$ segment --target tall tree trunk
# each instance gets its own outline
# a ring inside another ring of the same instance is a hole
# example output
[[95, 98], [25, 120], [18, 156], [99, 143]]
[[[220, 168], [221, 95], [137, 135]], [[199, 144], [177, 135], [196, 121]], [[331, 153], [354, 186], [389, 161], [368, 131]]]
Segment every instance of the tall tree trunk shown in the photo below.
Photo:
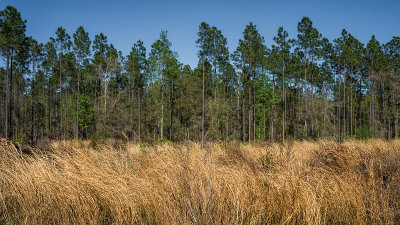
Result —
[[215, 55], [214, 58], [215, 56], [214, 60], [214, 64], [213, 62], [214, 66], [214, 101], [215, 107], [218, 107], [217, 102], [217, 81], [218, 83], [217, 74], [217, 70], [216, 59], [215, 61], [216, 57]]
[[340, 85], [340, 81], [338, 77], [335, 73], [335, 82], [337, 85], [337, 93], [338, 97], [336, 103], [336, 118], [337, 132], [336, 132], [338, 136], [338, 142], [341, 142], [341, 134], [342, 136], [341, 129], [341, 119], [340, 121], [341, 115], [341, 105], [340, 101], [341, 97]]
[[14, 105], [13, 86], [13, 58], [14, 50], [15, 49], [11, 48], [10, 66], [9, 89], [10, 94], [9, 95], [9, 118], [8, 116], [9, 122], [9, 126], [8, 124], [9, 132], [9, 138], [12, 138], [15, 133], [16, 129], [16, 127], [14, 123], [14, 118], [15, 112]]
[[169, 134], [169, 139], [172, 140], [172, 132], [173, 116], [173, 105], [172, 101], [173, 95], [172, 97], [173, 93], [173, 84], [171, 81], [171, 89], [169, 93], [169, 128], [168, 126]]
[[251, 140], [251, 123], [252, 125], [251, 116], [251, 86], [249, 83], [248, 96], [248, 141], [250, 144]]
[[240, 132], [241, 131], [237, 137], [239, 139], [241, 135], [240, 133], [242, 133], [243, 127], [241, 127], [240, 120], [240, 82], [238, 79], [237, 84], [237, 105], [236, 107], [237, 111], [236, 109], [237, 116], [236, 114], [237, 118], [237, 120], [238, 126], [236, 127], [240, 128]]
[[[353, 82], [351, 78], [350, 80], [351, 84], [350, 93], [350, 136], [352, 139], [353, 135], [353, 126], [354, 121], [353, 118], [354, 120], [353, 113]], [[353, 69], [352, 68], [354, 67], [351, 67], [350, 75], [350, 79], [353, 73]]]
[[104, 118], [103, 122], [105, 122], [107, 114], [107, 97], [108, 81], [105, 79], [107, 79], [106, 74], [108, 72], [104, 73], [104, 79], [103, 77], [104, 81]]
[[308, 95], [307, 84], [307, 70], [308, 66], [307, 57], [306, 51], [307, 53], [307, 49], [305, 49], [305, 59], [304, 76], [304, 95], [305, 103], [304, 107], [305, 111], [304, 120], [304, 131], [306, 138], [308, 135], [307, 123], [308, 111], [308, 102], [307, 97], [308, 99], [307, 93]]
[[203, 66], [202, 83], [202, 111], [201, 128], [201, 148], [205, 147], [204, 146], [204, 132], [205, 114], [205, 64], [205, 60], [203, 57], [202, 68]]
[[141, 92], [139, 89], [138, 94], [138, 130], [139, 142], [141, 142], [141, 96], [140, 92]]
[[135, 84], [135, 72], [133, 68], [132, 73], [132, 77], [131, 94], [131, 98], [130, 96], [131, 100], [130, 102], [131, 108], [130, 106], [131, 110], [131, 117], [130, 115], [131, 123], [131, 128], [134, 132], [135, 131], [134, 126], [133, 113], [134, 115], [133, 108], [135, 96], [134, 90]]
[[34, 136], [35, 124], [35, 117], [34, 98], [35, 80], [35, 59], [33, 59], [32, 77], [31, 94], [31, 118], [32, 122], [31, 131], [31, 144], [34, 144], [35, 140]]
[[398, 100], [398, 95], [397, 93], [396, 100], [396, 109], [395, 124], [395, 137], [396, 141], [398, 138], [399, 126], [398, 128], [399, 120], [399, 110], [398, 103], [399, 105]]
[[[274, 120], [275, 108], [275, 104], [273, 101], [272, 107], [271, 118], [271, 123], [270, 121], [271, 125], [270, 138], [271, 143], [274, 143]], [[273, 100], [275, 97], [275, 75], [276, 74], [272, 73], [273, 77], [272, 81], [273, 93]]]
[[384, 114], [385, 114], [385, 95], [384, 91], [385, 91], [384, 83], [382, 78], [382, 74], [379, 74], [379, 90], [380, 105], [379, 118], [380, 122], [382, 125], [380, 134], [380, 138], [384, 138], [383, 131], [384, 133], [385, 129], [386, 122]]
[[246, 139], [246, 135], [245, 137], [246, 133], [245, 120], [245, 90], [243, 90], [242, 97], [242, 141], [244, 142]]
[[328, 83], [324, 82], [324, 116], [323, 120], [325, 122], [323, 123], [325, 127], [324, 127], [323, 131], [325, 132], [323, 134], [324, 136], [328, 134], [328, 132], [326, 132], [326, 128], [327, 128], [326, 124], [328, 119], [327, 110], [328, 112], [328, 99], [327, 84]]
[[263, 110], [263, 141], [267, 140], [266, 139], [266, 112], [264, 108]]
[[62, 62], [61, 64], [62, 58], [62, 48], [61, 51], [59, 58], [59, 79], [60, 97], [60, 137], [62, 140], [63, 136], [63, 112], [62, 95]]
[[362, 125], [362, 116], [361, 112], [362, 104], [362, 77], [360, 72], [359, 79], [360, 79], [359, 84], [359, 95], [358, 106], [359, 104], [358, 108], [358, 112], [359, 116], [358, 115], [359, 125], [359, 129], [361, 133]]
[[286, 110], [285, 93], [285, 69], [283, 69], [282, 78], [282, 103], [283, 101], [282, 107], [283, 111], [282, 109], [282, 141], [284, 144], [285, 140], [285, 124]]
[[314, 104], [314, 90], [315, 92], [314, 82], [313, 59], [312, 57], [311, 74], [312, 77], [311, 82], [311, 93], [311, 109], [312, 107], [311, 114], [311, 134], [312, 138], [315, 138], [314, 127], [314, 117], [315, 113]]
[[8, 117], [9, 111], [10, 91], [9, 73], [9, 65], [10, 57], [9, 50], [7, 50], [7, 54], [6, 71], [6, 91], [5, 108], [5, 138], [8, 139], [9, 137], [9, 129], [8, 131], [9, 119]]
[[78, 139], [79, 135], [79, 108], [80, 92], [80, 84], [81, 68], [81, 59], [79, 59], [78, 72], [77, 90], [77, 98], [76, 119], [76, 124], [75, 139]]
[[300, 119], [301, 113], [300, 114], [301, 108], [301, 91], [300, 76], [296, 78], [297, 86], [297, 110], [294, 110], [294, 120], [296, 120], [296, 114], [298, 117], [297, 116], [297, 121], [298, 122], [294, 121], [294, 135], [295, 137], [297, 127], [299, 128], [298, 130], [300, 131], [300, 127], [301, 117]]
[[163, 79], [161, 79], [161, 121], [160, 136], [162, 141], [164, 138], [163, 132], [164, 124], [164, 90], [162, 82], [163, 82]]
[[370, 74], [368, 85], [369, 85], [369, 124], [370, 128], [371, 128], [373, 124], [372, 123], [372, 116], [373, 118], [372, 111], [372, 79]]
[[[375, 88], [375, 83], [373, 79], [372, 75], [374, 75], [374, 71], [372, 71], [371, 78], [371, 110], [371, 122], [374, 134], [374, 137], [376, 137], [376, 133], [375, 120]], [[373, 62], [372, 64], [372, 69], [373, 67]]]
[[48, 133], [47, 137], [51, 139], [53, 138], [52, 135], [52, 113], [53, 111], [51, 107], [50, 109], [50, 105], [52, 105], [52, 89], [51, 80], [53, 77], [53, 71], [50, 65], [49, 66], [50, 71], [51, 69], [51, 74], [48, 81], [48, 88], [47, 97], [48, 97], [47, 101], [47, 105], [46, 107], [48, 111]]
[[[224, 111], [226, 119], [225, 120], [225, 124], [226, 128], [225, 132], [226, 132], [224, 136], [225, 136], [225, 139], [227, 139], [230, 133], [231, 134], [233, 133], [231, 132], [230, 131], [230, 127], [232, 127], [232, 119], [230, 118], [230, 114], [228, 113], [228, 109], [229, 108], [225, 107]], [[229, 100], [233, 98], [231, 91], [230, 94], [226, 92], [230, 91], [226, 89], [228, 88], [224, 85], [223, 90], [224, 90], [224, 94], [223, 95], [225, 99], [229, 99]], [[228, 105], [232, 102], [233, 104], [233, 101], [229, 101]]]
[[256, 140], [256, 102], [255, 89], [255, 85], [253, 85], [253, 139], [255, 143]]
[[343, 99], [343, 135], [345, 138], [347, 134], [347, 130], [346, 127], [347, 129], [346, 116], [346, 66], [344, 69], [344, 73], [343, 77], [344, 75], [343, 90], [344, 88], [343, 94], [344, 92]]

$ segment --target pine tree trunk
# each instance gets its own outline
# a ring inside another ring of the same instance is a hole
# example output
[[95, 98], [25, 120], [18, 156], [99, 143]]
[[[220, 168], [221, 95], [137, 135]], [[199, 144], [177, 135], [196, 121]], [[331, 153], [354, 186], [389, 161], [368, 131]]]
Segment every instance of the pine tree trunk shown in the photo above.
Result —
[[132, 77], [131, 92], [130, 99], [131, 99], [130, 103], [131, 107], [130, 106], [131, 110], [131, 111], [130, 115], [131, 114], [130, 118], [131, 122], [131, 128], [134, 132], [135, 131], [134, 126], [133, 114], [134, 114], [133, 108], [135, 96], [134, 90], [135, 84], [135, 72], [133, 68], [132, 73]]
[[[161, 121], [160, 136], [161, 140], [165, 139], [164, 138], [163, 134], [164, 120], [164, 97], [163, 84], [161, 84]], [[161, 82], [163, 82], [162, 80], [164, 79], [161, 79]]]
[[267, 140], [266, 139], [266, 112], [264, 108], [263, 117], [263, 131], [264, 129], [263, 134], [263, 141]]
[[202, 83], [202, 110], [201, 133], [201, 148], [205, 147], [204, 146], [204, 132], [205, 114], [205, 67], [205, 61], [203, 57], [202, 68], [203, 66]]
[[172, 132], [173, 116], [173, 105], [172, 101], [173, 89], [173, 83], [171, 83], [171, 89], [169, 93], [169, 128], [168, 126], [169, 134], [169, 139], [172, 140]]
[[[274, 101], [272, 105], [271, 120], [270, 122], [271, 124], [270, 139], [271, 143], [274, 143], [274, 120], [275, 108], [275, 104]], [[272, 76], [273, 75], [272, 83], [273, 91], [273, 98], [275, 98], [275, 75], [273, 72]]]
[[338, 97], [336, 103], [336, 118], [337, 132], [336, 132], [338, 136], [338, 142], [342, 141], [341, 140], [341, 134], [342, 136], [341, 129], [340, 113], [341, 111], [341, 103], [340, 105], [341, 94], [339, 82], [340, 82], [337, 76], [335, 74], [335, 83], [339, 84], [338, 85], [337, 93]]
[[35, 115], [34, 110], [35, 112], [34, 105], [34, 93], [35, 85], [34, 87], [35, 81], [35, 59], [33, 59], [32, 77], [31, 95], [31, 114], [32, 125], [31, 128], [31, 144], [34, 144], [35, 138], [34, 139], [35, 122]]
[[237, 86], [237, 104], [236, 109], [237, 107], [236, 111], [237, 115], [236, 114], [237, 118], [237, 123], [238, 123], [237, 125], [238, 131], [240, 127], [241, 128], [238, 135], [237, 138], [239, 139], [241, 135], [240, 133], [243, 133], [241, 132], [240, 131], [244, 130], [243, 129], [243, 127], [241, 127], [240, 120], [240, 88], [239, 90], [240, 85], [240, 81], [238, 79]]
[[249, 85], [248, 94], [248, 141], [250, 144], [251, 140], [251, 123], [252, 125], [251, 120], [251, 85]]
[[139, 143], [141, 140], [141, 100], [140, 89], [138, 92], [138, 127]]
[[372, 126], [372, 116], [373, 118], [372, 111], [372, 83], [371, 76], [370, 74], [369, 83], [368, 81], [369, 89], [369, 93], [370, 91], [369, 96], [369, 125], [371, 129]]
[[344, 77], [343, 90], [344, 88], [343, 94], [344, 92], [343, 101], [343, 135], [345, 138], [347, 134], [346, 131], [347, 133], [346, 126], [347, 128], [346, 117], [346, 68], [344, 68]]
[[61, 51], [59, 61], [59, 68], [60, 66], [59, 75], [59, 80], [60, 96], [60, 137], [62, 140], [63, 134], [63, 112], [62, 95], [62, 65], [61, 61], [62, 57], [62, 48]]
[[246, 140], [245, 137], [246, 130], [245, 125], [245, 121], [246, 123], [245, 118], [245, 90], [243, 90], [242, 97], [242, 141], [244, 142]]
[[10, 91], [9, 73], [9, 63], [10, 59], [9, 50], [7, 50], [7, 54], [6, 71], [6, 91], [5, 108], [5, 138], [8, 139], [9, 137], [9, 129], [8, 131], [9, 119], [8, 117], [9, 111]]
[[108, 83], [106, 79], [106, 73], [104, 73], [104, 121], [102, 122], [105, 122], [107, 114], [107, 93]]
[[[327, 86], [326, 82], [324, 82], [324, 117], [323, 122], [324, 120], [324, 125], [325, 127], [326, 126], [327, 121], [328, 117], [327, 112], [328, 103], [328, 99]], [[324, 136], [327, 135], [328, 132], [324, 132], [323, 134]], [[327, 131], [326, 130], [324, 126], [323, 131]]]
[[312, 91], [311, 96], [311, 106], [312, 110], [311, 115], [311, 137], [314, 138], [315, 138], [314, 131], [314, 116], [315, 112], [314, 107], [314, 80], [313, 63], [313, 57], [311, 63], [312, 63], [311, 68], [311, 77], [312, 75], [311, 83], [311, 87], [312, 85], [311, 90], [312, 88], [311, 93]]
[[[307, 84], [307, 70], [308, 66], [307, 59], [307, 54], [305, 53], [305, 62], [304, 79], [304, 95], [305, 103], [304, 108], [305, 106], [304, 124], [304, 131], [306, 138], [308, 135], [307, 123], [308, 111], [308, 99], [307, 93], [308, 95]], [[305, 49], [305, 51], [306, 53], [307, 49]]]
[[253, 140], [255, 143], [256, 139], [256, 103], [255, 90], [255, 86], [253, 85], [254, 86], [253, 89]]
[[[350, 136], [352, 139], [353, 135], [353, 124], [354, 120], [352, 119], [354, 119], [353, 114], [353, 82], [354, 81], [350, 80], [351, 84], [350, 95]], [[350, 74], [351, 76], [352, 74], [352, 68]]]
[[380, 86], [380, 107], [380, 113], [379, 111], [380, 122], [382, 125], [380, 134], [380, 138], [384, 138], [383, 132], [385, 131], [386, 122], [385, 111], [386, 111], [385, 106], [385, 94], [384, 92], [385, 90], [384, 84], [381, 73], [379, 76]]
[[9, 89], [10, 94], [9, 95], [9, 118], [8, 116], [9, 122], [8, 126], [9, 130], [9, 134], [8, 137], [11, 138], [13, 137], [13, 134], [15, 134], [16, 127], [14, 123], [13, 116], [15, 115], [15, 111], [13, 103], [14, 101], [13, 90], [13, 48], [11, 48], [10, 66]]
[[79, 108], [80, 92], [80, 84], [81, 68], [81, 58], [79, 61], [78, 75], [77, 88], [77, 98], [76, 119], [76, 124], [75, 139], [78, 139], [79, 135]]
[[396, 97], [396, 110], [395, 125], [395, 137], [396, 141], [398, 139], [398, 135], [399, 127], [398, 128], [399, 120], [399, 110], [398, 103], [399, 105], [398, 100], [398, 94]]
[[359, 104], [358, 108], [358, 112], [359, 116], [358, 115], [359, 123], [359, 129], [361, 132], [362, 126], [362, 117], [361, 119], [362, 115], [361, 113], [362, 103], [362, 77], [360, 73], [359, 80], [360, 78], [359, 87], [359, 95], [358, 106]]
[[215, 55], [214, 58], [215, 56], [214, 60], [214, 64], [213, 62], [214, 66], [214, 101], [215, 107], [218, 107], [217, 102], [217, 80], [218, 82], [217, 76], [217, 72], [216, 59], [215, 61], [216, 57]]
[[[51, 71], [51, 75], [48, 82], [48, 90], [47, 97], [48, 97], [47, 101], [47, 105], [46, 107], [48, 111], [48, 133], [47, 137], [51, 139], [53, 138], [52, 135], [52, 122], [51, 124], [52, 118], [52, 114], [53, 110], [49, 108], [52, 103], [52, 92], [51, 94], [52, 89], [51, 80], [53, 77], [53, 72], [52, 73]], [[52, 71], [53, 71], [52, 69], [50, 65], [49, 64], [49, 69]]]
[[284, 88], [285, 82], [284, 84], [285, 80], [285, 73], [283, 68], [282, 79], [282, 141], [284, 144], [285, 140], [285, 86]]

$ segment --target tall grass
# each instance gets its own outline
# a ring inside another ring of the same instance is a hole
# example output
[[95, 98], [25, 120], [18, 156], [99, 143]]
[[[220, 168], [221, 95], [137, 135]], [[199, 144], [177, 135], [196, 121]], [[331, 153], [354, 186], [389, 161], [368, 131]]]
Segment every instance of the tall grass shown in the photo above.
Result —
[[21, 150], [5, 140], [0, 140], [0, 223], [11, 224], [400, 224], [400, 142], [376, 140], [366, 142], [352, 141], [340, 144], [331, 141], [301, 142], [286, 143], [286, 145], [262, 143], [251, 145], [234, 142], [217, 144], [209, 143], [204, 150], [196, 143], [143, 146], [131, 143], [99, 145], [94, 148], [87, 142], [53, 142], [40, 149]]

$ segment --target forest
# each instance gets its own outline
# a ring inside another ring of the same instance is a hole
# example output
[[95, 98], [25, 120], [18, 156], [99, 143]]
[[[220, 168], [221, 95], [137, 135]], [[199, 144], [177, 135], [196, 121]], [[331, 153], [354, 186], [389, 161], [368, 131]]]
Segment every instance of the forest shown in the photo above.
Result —
[[197, 142], [238, 140], [242, 142], [300, 140], [307, 139], [314, 140], [324, 138], [336, 140], [380, 138], [385, 139], [398, 139], [399, 130], [400, 37], [395, 37], [387, 43], [380, 43], [373, 34], [368, 43], [362, 43], [348, 31], [343, 29], [339, 37], [330, 41], [322, 35], [307, 16], [297, 23], [297, 34], [292, 34], [293, 40], [283, 27], [279, 27], [272, 43], [267, 43], [251, 21], [245, 28], [236, 49], [228, 49], [227, 40], [220, 29], [205, 22], [200, 23], [195, 44], [198, 48], [198, 64], [194, 69], [180, 62], [166, 31], [161, 31], [158, 39], [147, 50], [141, 40], [132, 40], [132, 51], [125, 56], [108, 41], [105, 33], [96, 34], [94, 40], [90, 40], [88, 32], [81, 26], [73, 33], [60, 26], [46, 43], [40, 43], [34, 38], [26, 35], [27, 22], [15, 7], [8, 6], [0, 12], [0, 52], [3, 63], [0, 68], [0, 136], [16, 142], [33, 144], [42, 139], [56, 140], [87, 139], [98, 141], [112, 138], [139, 142], [184, 141], [188, 140]]

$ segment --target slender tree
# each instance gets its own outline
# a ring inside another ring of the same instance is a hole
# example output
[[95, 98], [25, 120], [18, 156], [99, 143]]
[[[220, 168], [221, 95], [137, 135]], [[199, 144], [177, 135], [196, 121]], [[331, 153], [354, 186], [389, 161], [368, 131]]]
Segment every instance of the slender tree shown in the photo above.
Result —
[[53, 107], [49, 107], [51, 106], [55, 103], [54, 100], [55, 91], [54, 84], [53, 84], [56, 80], [54, 77], [54, 70], [57, 59], [57, 54], [56, 50], [55, 45], [52, 41], [48, 41], [44, 46], [43, 49], [43, 53], [42, 68], [44, 68], [45, 72], [47, 75], [47, 91], [46, 95], [47, 95], [46, 107], [47, 111], [46, 113], [48, 117], [47, 120], [47, 136], [52, 139], [52, 132], [54, 115], [53, 112]]
[[311, 101], [312, 117], [309, 116], [309, 105], [308, 101], [309, 95], [308, 85], [310, 82], [308, 81], [309, 77], [310, 70], [310, 66], [314, 65], [315, 55], [316, 57], [316, 52], [320, 45], [321, 34], [319, 33], [317, 29], [313, 27], [312, 21], [307, 17], [303, 17], [301, 21], [298, 23], [297, 30], [298, 30], [297, 41], [298, 51], [300, 51], [303, 57], [304, 73], [304, 81], [303, 81], [305, 101], [304, 107], [305, 111], [304, 124], [304, 131], [306, 138], [308, 135], [308, 120], [311, 120], [311, 135], [314, 136], [314, 115], [314, 109], [313, 105], [314, 103], [313, 98], [314, 100], [313, 76], [314, 74], [311, 67], [311, 82], [312, 92], [311, 97], [312, 103]]
[[160, 106], [160, 139], [163, 140], [164, 138], [164, 100], [165, 80], [164, 80], [166, 69], [167, 63], [170, 58], [175, 56], [176, 54], [170, 49], [172, 44], [168, 39], [167, 35], [167, 31], [162, 31], [158, 40], [153, 43], [151, 47], [150, 58], [152, 69], [155, 76], [160, 85], [160, 93], [161, 97]]
[[278, 46], [277, 48], [278, 50], [278, 56], [280, 64], [279, 67], [279, 72], [281, 73], [282, 81], [282, 135], [282, 139], [283, 143], [285, 141], [286, 121], [286, 95], [285, 88], [286, 84], [285, 79], [285, 70], [290, 60], [290, 46], [288, 38], [287, 40], [288, 35], [287, 31], [284, 30], [283, 27], [279, 27], [277, 36], [274, 37], [274, 40]]
[[[140, 142], [141, 134], [141, 96], [146, 82], [144, 74], [146, 67], [147, 62], [146, 57], [146, 49], [143, 44], [142, 40], [138, 40], [133, 46], [131, 51], [127, 58], [126, 66], [127, 71], [131, 74], [131, 94], [132, 102], [135, 97], [135, 93], [137, 93], [137, 109], [138, 121], [137, 123], [138, 139]], [[131, 116], [133, 116], [133, 105], [131, 102]]]
[[[246, 27], [243, 33], [243, 39], [239, 39], [239, 46], [236, 50], [241, 54], [243, 66], [242, 69], [246, 79], [245, 85], [247, 86], [248, 96], [248, 141], [250, 142], [252, 137], [251, 132], [251, 128], [253, 124], [253, 137], [255, 140], [255, 129], [256, 119], [254, 115], [255, 111], [255, 107], [256, 103], [254, 102], [255, 98], [251, 99], [251, 93], [253, 89], [255, 92], [255, 84], [259, 78], [262, 66], [263, 67], [266, 50], [264, 43], [264, 37], [260, 35], [255, 25], [250, 22]], [[252, 113], [253, 115], [253, 121], [252, 118]]]
[[64, 134], [63, 125], [63, 93], [62, 95], [63, 88], [62, 83], [63, 85], [63, 75], [62, 77], [63, 71], [63, 62], [64, 52], [69, 49], [71, 45], [70, 36], [67, 34], [65, 29], [61, 27], [58, 27], [56, 33], [56, 38], [52, 39], [51, 40], [55, 42], [57, 47], [58, 52], [59, 69], [58, 67], [59, 73], [59, 98], [60, 116], [59, 114], [60, 120], [60, 137], [62, 138]]
[[7, 6], [3, 11], [0, 11], [0, 51], [2, 56], [6, 58], [6, 87], [5, 110], [5, 129], [4, 133], [6, 138], [12, 137], [12, 129], [10, 129], [12, 125], [12, 111], [13, 107], [12, 102], [13, 97], [9, 94], [12, 93], [13, 71], [13, 62], [15, 55], [15, 53], [25, 41], [26, 21], [21, 18], [21, 14], [15, 7], [11, 6]]
[[79, 116], [80, 94], [80, 87], [81, 71], [82, 63], [85, 59], [90, 53], [90, 48], [91, 42], [89, 38], [89, 34], [86, 32], [82, 26], [81, 25], [73, 35], [74, 41], [74, 51], [77, 57], [78, 61], [78, 70], [77, 87], [76, 114], [76, 120], [75, 135], [75, 139], [78, 139], [79, 135]]
[[35, 78], [35, 73], [37, 69], [38, 62], [40, 59], [42, 52], [43, 45], [38, 43], [37, 41], [31, 38], [29, 39], [30, 55], [30, 60], [32, 64], [32, 68], [31, 75], [32, 73], [31, 84], [31, 122], [32, 120], [31, 129], [31, 143], [34, 144], [35, 142], [35, 132], [34, 134], [35, 128]]
[[393, 87], [393, 95], [395, 108], [394, 111], [394, 125], [395, 139], [398, 139], [399, 133], [399, 106], [400, 102], [399, 99], [400, 91], [399, 93], [400, 85], [400, 37], [398, 37], [394, 36], [384, 47], [385, 47], [385, 51], [391, 61], [391, 66], [390, 73], [392, 74], [393, 80], [395, 82], [392, 83]]

